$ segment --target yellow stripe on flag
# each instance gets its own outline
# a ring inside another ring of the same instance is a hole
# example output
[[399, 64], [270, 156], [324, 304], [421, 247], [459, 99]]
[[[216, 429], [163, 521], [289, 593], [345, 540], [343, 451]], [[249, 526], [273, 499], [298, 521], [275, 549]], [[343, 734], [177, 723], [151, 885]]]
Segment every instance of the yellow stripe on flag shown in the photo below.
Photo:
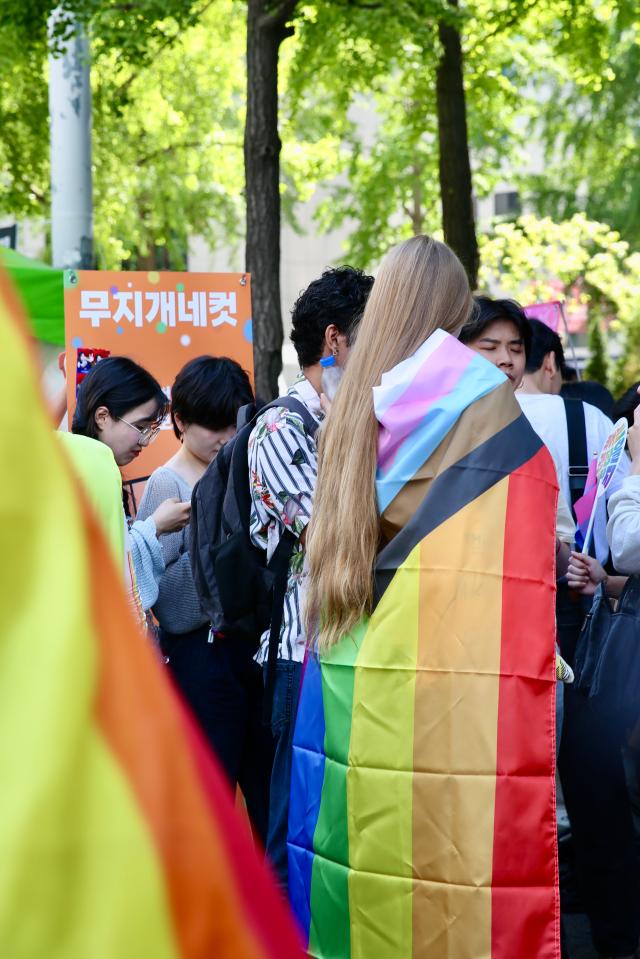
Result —
[[385, 594], [370, 620], [356, 661], [347, 789], [349, 813], [349, 852], [352, 871], [349, 876], [352, 959], [392, 959], [411, 955], [412, 929], [412, 874], [413, 730], [418, 624], [417, 614], [420, 580], [419, 545], [412, 552], [395, 575], [392, 588]]
[[164, 884], [156, 851], [129, 787], [101, 735], [94, 717], [97, 676], [97, 648], [90, 605], [88, 550], [81, 503], [74, 500], [74, 484], [45, 414], [25, 342], [0, 297], [0, 407], [4, 412], [0, 436], [2, 549], [0, 587], [0, 956], [14, 959], [173, 959], [177, 956]]

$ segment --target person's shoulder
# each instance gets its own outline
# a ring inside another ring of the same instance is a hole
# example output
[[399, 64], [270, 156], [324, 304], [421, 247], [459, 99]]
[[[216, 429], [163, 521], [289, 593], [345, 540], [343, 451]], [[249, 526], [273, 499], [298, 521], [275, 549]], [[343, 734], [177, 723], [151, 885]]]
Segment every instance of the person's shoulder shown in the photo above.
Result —
[[562, 404], [562, 398], [554, 394], [542, 393], [527, 393], [520, 391], [516, 391], [515, 395], [522, 406], [533, 406], [541, 408], [553, 408]]
[[156, 468], [150, 475], [147, 481], [147, 485], [152, 487], [159, 484], [163, 484], [166, 482], [171, 481], [172, 475], [168, 469], [163, 465]]
[[275, 442], [281, 435], [292, 434], [297, 438], [306, 436], [302, 414], [283, 406], [276, 405], [264, 411], [258, 417], [250, 438], [250, 444], [261, 444]]
[[525, 415], [540, 426], [544, 425], [548, 428], [554, 427], [561, 428], [561, 424], [565, 422], [563, 403], [561, 397], [553, 394], [542, 394], [520, 393], [516, 392], [516, 397]]
[[105, 471], [111, 472], [120, 478], [120, 473], [111, 449], [104, 442], [79, 434], [63, 431], [56, 431], [56, 435], [70, 456], [76, 463], [86, 465], [93, 464]]
[[156, 468], [150, 475], [150, 480], [153, 479], [171, 480], [175, 482], [181, 482], [182, 479], [176, 470], [171, 467], [168, 462]]
[[175, 471], [168, 466], [162, 465], [154, 470], [151, 474], [147, 482], [147, 489], [156, 489], [156, 488], [180, 490], [183, 486], [188, 485]]
[[583, 401], [583, 405], [585, 413], [585, 417], [587, 424], [591, 424], [595, 428], [601, 433], [608, 435], [613, 428], [613, 421], [603, 412], [597, 407], [592, 404]]

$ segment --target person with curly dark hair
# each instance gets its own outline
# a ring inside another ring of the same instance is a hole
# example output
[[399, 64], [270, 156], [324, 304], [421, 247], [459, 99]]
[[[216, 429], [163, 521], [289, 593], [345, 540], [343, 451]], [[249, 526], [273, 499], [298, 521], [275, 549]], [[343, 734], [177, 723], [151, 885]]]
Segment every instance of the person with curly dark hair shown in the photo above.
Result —
[[326, 270], [301, 293], [293, 307], [291, 337], [301, 369], [309, 371], [316, 366], [328, 350], [335, 354], [337, 364], [341, 366], [363, 313], [366, 297], [373, 284], [373, 278], [362, 271], [347, 266]]

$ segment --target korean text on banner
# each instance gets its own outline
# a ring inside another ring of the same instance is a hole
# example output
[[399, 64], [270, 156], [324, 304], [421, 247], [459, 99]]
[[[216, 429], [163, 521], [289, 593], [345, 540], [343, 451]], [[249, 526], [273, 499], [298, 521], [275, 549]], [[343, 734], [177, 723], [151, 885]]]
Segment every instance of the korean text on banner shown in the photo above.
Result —
[[[65, 271], [65, 332], [69, 413], [71, 419], [75, 407], [77, 386], [94, 365], [109, 355], [124, 355], [138, 362], [154, 375], [170, 398], [171, 386], [179, 370], [191, 359], [206, 354], [233, 358], [252, 376], [253, 366], [250, 279], [247, 274], [233, 273], [219, 274], [164, 272], [69, 271]], [[168, 416], [156, 441], [148, 447], [136, 461], [122, 471], [126, 481], [133, 481], [146, 477], [175, 453], [177, 446]]]

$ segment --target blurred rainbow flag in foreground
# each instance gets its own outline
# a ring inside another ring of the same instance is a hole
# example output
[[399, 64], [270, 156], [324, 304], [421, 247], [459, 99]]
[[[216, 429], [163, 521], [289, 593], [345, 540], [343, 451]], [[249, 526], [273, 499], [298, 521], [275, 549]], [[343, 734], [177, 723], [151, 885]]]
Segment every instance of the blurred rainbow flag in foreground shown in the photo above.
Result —
[[274, 883], [259, 860], [245, 827], [237, 819], [227, 787], [174, 693], [150, 645], [136, 630], [113, 557], [55, 438], [43, 405], [19, 307], [5, 274], [0, 271], [0, 400], [4, 418], [0, 429], [2, 561], [0, 598], [0, 956], [11, 959], [271, 959], [301, 955], [296, 932]]
[[373, 396], [380, 429], [377, 488], [385, 545], [377, 558], [375, 611], [325, 656], [308, 658], [295, 730], [289, 825], [289, 895], [313, 956], [332, 959], [556, 959], [560, 956], [555, 813], [555, 523], [557, 484], [552, 458], [521, 412], [506, 378], [488, 362], [439, 330], [414, 355], [384, 375]]

